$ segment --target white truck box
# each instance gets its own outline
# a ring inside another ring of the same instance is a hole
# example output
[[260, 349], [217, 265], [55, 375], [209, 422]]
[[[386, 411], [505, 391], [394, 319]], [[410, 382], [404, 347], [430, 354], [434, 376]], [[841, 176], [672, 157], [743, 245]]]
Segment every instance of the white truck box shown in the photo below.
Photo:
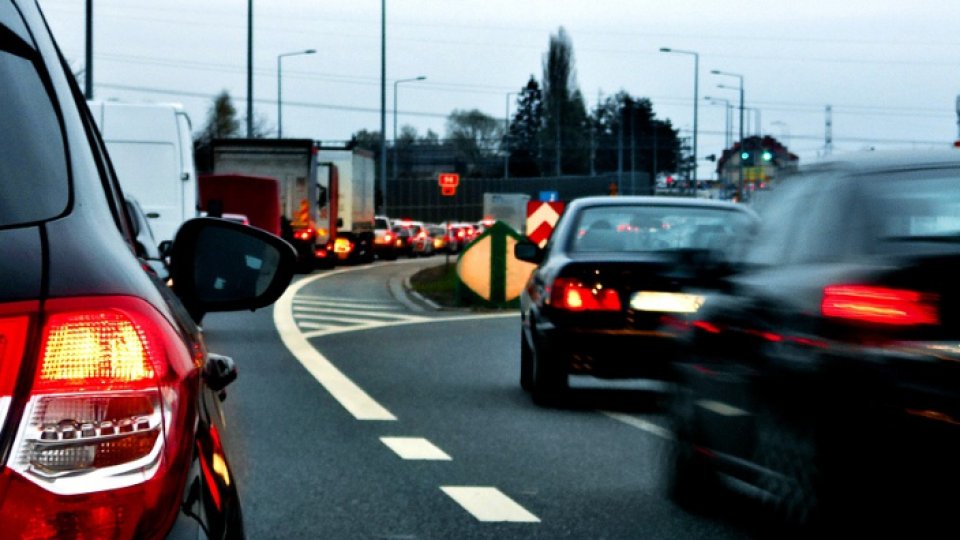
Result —
[[483, 218], [502, 221], [510, 226], [518, 233], [525, 235], [527, 204], [532, 197], [522, 193], [488, 193], [483, 193]]
[[151, 227], [158, 241], [172, 240], [183, 222], [198, 215], [198, 191], [190, 119], [179, 104], [167, 103], [141, 103], [96, 100], [87, 102], [104, 139], [112, 162], [123, 190], [138, 200], [150, 222]]

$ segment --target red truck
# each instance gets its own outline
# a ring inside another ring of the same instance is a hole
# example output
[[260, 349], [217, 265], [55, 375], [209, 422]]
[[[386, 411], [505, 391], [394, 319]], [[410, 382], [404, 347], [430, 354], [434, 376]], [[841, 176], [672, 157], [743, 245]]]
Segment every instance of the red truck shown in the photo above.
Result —
[[278, 181], [274, 178], [241, 174], [207, 174], [199, 176], [199, 197], [200, 209], [209, 215], [240, 214], [247, 216], [249, 225], [259, 228], [281, 237], [281, 213], [280, 190]]

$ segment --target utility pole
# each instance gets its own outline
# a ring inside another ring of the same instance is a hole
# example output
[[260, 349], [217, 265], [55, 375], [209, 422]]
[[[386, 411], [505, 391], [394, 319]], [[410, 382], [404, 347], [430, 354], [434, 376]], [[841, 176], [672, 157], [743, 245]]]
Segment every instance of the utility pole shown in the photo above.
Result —
[[253, 42], [253, 0], [248, 0], [248, 15], [247, 58], [247, 103], [246, 134], [247, 138], [253, 138]]
[[86, 37], [85, 66], [85, 98], [89, 100], [93, 99], [93, 56], [92, 52], [93, 48], [93, 0], [86, 0]]
[[382, 206], [381, 211], [387, 216], [387, 176], [386, 143], [386, 0], [381, 0], [381, 86], [380, 133], [381, 137], [380, 146], [380, 177]]

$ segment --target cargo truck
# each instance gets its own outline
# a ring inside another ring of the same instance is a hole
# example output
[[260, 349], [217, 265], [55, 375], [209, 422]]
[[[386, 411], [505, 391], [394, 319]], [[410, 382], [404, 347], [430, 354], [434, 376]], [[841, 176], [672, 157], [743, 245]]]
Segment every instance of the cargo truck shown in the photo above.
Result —
[[274, 178], [241, 174], [199, 175], [199, 187], [201, 211], [212, 217], [221, 217], [231, 214], [244, 215], [249, 225], [260, 228], [277, 236], [281, 236], [281, 208], [279, 182]]
[[335, 218], [329, 222], [335, 224], [336, 237], [333, 248], [334, 256], [338, 262], [371, 262], [374, 258], [375, 218], [375, 189], [376, 173], [373, 153], [362, 149], [350, 149], [343, 147], [320, 146], [318, 150], [318, 164], [321, 171], [328, 170], [327, 177], [336, 178], [336, 189], [329, 190], [330, 199], [337, 202], [330, 208], [336, 212]]
[[279, 182], [282, 236], [296, 246], [302, 267], [314, 264], [329, 267], [338, 262], [367, 262], [373, 260], [375, 172], [373, 154], [367, 151], [337, 147], [322, 147], [310, 139], [219, 139], [212, 142], [213, 173], [217, 175], [232, 174], [273, 177]]
[[[335, 239], [335, 228], [330, 226], [330, 218], [336, 219], [335, 212], [329, 208], [329, 178], [320, 179], [316, 143], [309, 139], [216, 139], [211, 144], [213, 175], [239, 175], [267, 177], [276, 179], [279, 187], [281, 236], [296, 248], [301, 269], [309, 271], [314, 265], [329, 266], [332, 261], [333, 244]], [[335, 172], [327, 169], [323, 173], [334, 179], [332, 190], [336, 191]]]

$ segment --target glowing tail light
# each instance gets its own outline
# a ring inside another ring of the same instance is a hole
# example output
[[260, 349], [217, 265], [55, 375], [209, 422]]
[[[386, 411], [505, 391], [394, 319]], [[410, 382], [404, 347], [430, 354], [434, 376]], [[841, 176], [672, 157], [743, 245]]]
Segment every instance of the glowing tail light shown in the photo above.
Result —
[[833, 285], [825, 287], [821, 304], [821, 312], [825, 317], [896, 326], [925, 325], [939, 325], [938, 297], [934, 294], [909, 290], [860, 285]]
[[605, 288], [599, 284], [588, 287], [578, 280], [573, 278], [557, 278], [553, 283], [550, 292], [550, 303], [554, 308], [572, 311], [621, 311], [621, 304], [619, 294], [615, 290]]
[[295, 232], [294, 237], [299, 240], [304, 241], [309, 241], [313, 239], [316, 235], [316, 231], [311, 228], [305, 228], [307, 229], [302, 229]]
[[[79, 537], [104, 538], [160, 535], [169, 528], [179, 509], [168, 498], [178, 496], [192, 455], [184, 431], [192, 427], [188, 412], [194, 410], [199, 378], [198, 361], [166, 319], [144, 301], [129, 297], [97, 297], [80, 299], [58, 299], [47, 301], [36, 368], [6, 467], [13, 472], [0, 514], [4, 516], [3, 537]], [[8, 366], [6, 353], [0, 350], [0, 372]], [[5, 333], [12, 323], [0, 318], [0, 332]]]

